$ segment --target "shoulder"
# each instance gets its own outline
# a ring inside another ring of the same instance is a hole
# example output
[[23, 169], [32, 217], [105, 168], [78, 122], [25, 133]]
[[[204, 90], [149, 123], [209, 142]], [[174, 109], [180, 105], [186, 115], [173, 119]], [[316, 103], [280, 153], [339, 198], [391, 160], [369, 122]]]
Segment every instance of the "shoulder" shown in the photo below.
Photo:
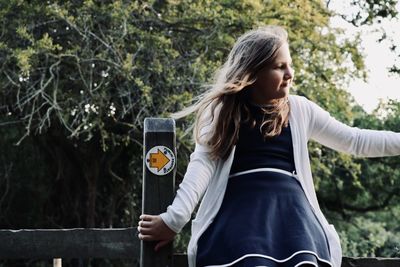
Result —
[[299, 110], [299, 112], [305, 115], [304, 112], [308, 112], [310, 109], [313, 102], [306, 97], [302, 95], [299, 95], [289, 94], [288, 98], [292, 108]]
[[[289, 94], [289, 98], [291, 102], [297, 104], [293, 106], [297, 107], [296, 106], [300, 109], [302, 109], [303, 112], [307, 110], [312, 113], [313, 112], [321, 112], [322, 110], [322, 108], [318, 104], [311, 100], [307, 97], [302, 95], [297, 95]], [[308, 114], [311, 115], [313, 114]]]
[[308, 98], [302, 95], [289, 94], [288, 97], [290, 99], [296, 102], [301, 103], [306, 103], [306, 105], [308, 101], [310, 101]]
[[292, 113], [295, 119], [301, 121], [301, 125], [311, 131], [310, 129], [314, 128], [315, 121], [325, 121], [329, 119], [329, 112], [325, 111], [322, 107], [315, 102], [311, 100], [307, 97], [302, 95], [289, 95], [289, 100], [291, 104]]

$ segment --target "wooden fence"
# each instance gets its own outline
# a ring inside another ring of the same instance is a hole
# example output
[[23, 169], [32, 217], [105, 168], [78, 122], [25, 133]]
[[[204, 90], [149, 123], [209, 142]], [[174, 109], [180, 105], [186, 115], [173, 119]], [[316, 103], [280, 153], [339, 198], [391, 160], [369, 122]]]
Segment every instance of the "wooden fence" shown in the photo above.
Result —
[[[54, 267], [62, 267], [62, 259], [79, 258], [83, 259], [92, 258], [115, 259], [139, 259], [139, 267], [188, 267], [187, 254], [173, 253], [173, 243], [171, 242], [163, 247], [156, 253], [153, 246], [159, 241], [144, 241], [137, 238], [137, 225], [130, 228], [109, 228], [44, 229], [0, 230], [0, 259], [54, 259]], [[158, 214], [164, 212], [169, 204], [172, 203], [175, 193], [176, 154], [175, 141], [175, 123], [173, 119], [153, 118], [145, 118], [144, 123], [143, 176], [142, 213], [151, 214]], [[343, 257], [343, 267], [400, 267], [400, 258], [369, 258]]]

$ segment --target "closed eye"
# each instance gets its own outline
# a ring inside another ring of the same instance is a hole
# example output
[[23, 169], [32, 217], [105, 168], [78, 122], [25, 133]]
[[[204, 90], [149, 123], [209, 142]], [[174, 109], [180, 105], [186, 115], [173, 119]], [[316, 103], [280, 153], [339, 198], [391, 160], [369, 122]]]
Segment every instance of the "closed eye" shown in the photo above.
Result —
[[[286, 68], [286, 64], [282, 64], [283, 65], [279, 65], [276, 67], [282, 69]], [[291, 63], [289, 64], [287, 64], [290, 68], [293, 68], [293, 64]]]

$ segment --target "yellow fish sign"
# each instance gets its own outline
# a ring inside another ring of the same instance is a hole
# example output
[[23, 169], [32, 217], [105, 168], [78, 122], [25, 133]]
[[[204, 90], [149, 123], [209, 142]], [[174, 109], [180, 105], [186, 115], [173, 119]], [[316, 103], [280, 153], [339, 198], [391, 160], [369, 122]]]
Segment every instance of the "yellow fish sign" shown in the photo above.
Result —
[[176, 161], [175, 156], [171, 149], [165, 146], [160, 145], [162, 146], [155, 146], [153, 147], [147, 152], [146, 157], [146, 165], [149, 171], [157, 175], [165, 175], [169, 173], [174, 168], [175, 164]]

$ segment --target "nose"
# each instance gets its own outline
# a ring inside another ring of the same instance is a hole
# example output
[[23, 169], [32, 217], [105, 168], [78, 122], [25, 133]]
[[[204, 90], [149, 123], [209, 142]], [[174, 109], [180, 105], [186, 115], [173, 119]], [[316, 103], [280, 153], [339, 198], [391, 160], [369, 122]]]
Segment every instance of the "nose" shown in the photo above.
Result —
[[290, 67], [289, 66], [286, 70], [285, 74], [285, 78], [286, 80], [293, 79], [294, 75], [294, 69]]

